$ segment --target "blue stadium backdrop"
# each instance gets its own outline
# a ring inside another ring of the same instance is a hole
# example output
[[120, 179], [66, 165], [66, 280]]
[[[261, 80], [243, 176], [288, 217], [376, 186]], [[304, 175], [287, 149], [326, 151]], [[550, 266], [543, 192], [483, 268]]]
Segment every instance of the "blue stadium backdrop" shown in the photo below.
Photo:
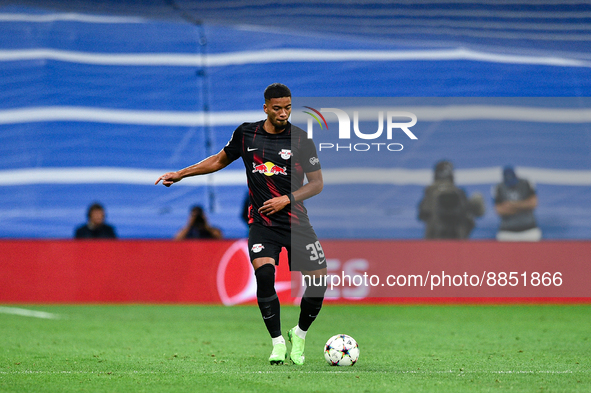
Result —
[[[0, 238], [70, 238], [92, 201], [104, 203], [108, 219], [122, 238], [170, 238], [185, 222], [191, 205], [201, 204], [227, 237], [244, 237], [248, 231], [240, 216], [246, 188], [242, 165], [238, 162], [216, 175], [183, 182], [168, 189], [152, 185], [161, 173], [187, 166], [221, 150], [238, 124], [264, 118], [262, 90], [276, 80], [288, 85], [297, 97], [439, 97], [435, 104], [446, 107], [445, 97], [462, 97], [461, 106], [483, 103], [476, 97], [515, 97], [495, 104], [483, 102], [498, 115], [483, 128], [479, 122], [491, 118], [459, 119], [431, 116], [413, 148], [391, 155], [368, 155], [358, 164], [325, 156], [326, 187], [322, 194], [306, 203], [320, 238], [422, 238], [423, 226], [417, 219], [417, 205], [436, 161], [445, 157], [455, 164], [458, 182], [469, 193], [482, 192], [487, 203], [487, 212], [477, 223], [472, 239], [493, 239], [498, 223], [491, 200], [491, 186], [501, 179], [501, 168], [510, 163], [536, 184], [539, 197], [537, 216], [546, 239], [591, 239], [591, 111], [587, 97], [591, 95], [591, 4], [566, 1], [479, 1], [347, 2], [346, 6], [331, 0], [316, 4], [307, 2], [143, 1], [23, 1], [5, 1], [0, 7]], [[547, 116], [528, 111], [528, 97], [575, 97]], [[518, 105], [517, 112], [498, 110], [502, 105]], [[391, 181], [382, 181], [380, 173], [387, 173]], [[345, 168], [351, 176], [336, 176]]]

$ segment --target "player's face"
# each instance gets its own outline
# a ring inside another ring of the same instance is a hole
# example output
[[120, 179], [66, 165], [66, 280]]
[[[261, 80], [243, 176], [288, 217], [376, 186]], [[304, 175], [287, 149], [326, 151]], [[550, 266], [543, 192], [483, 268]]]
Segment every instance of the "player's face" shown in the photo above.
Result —
[[287, 125], [288, 120], [291, 113], [291, 97], [284, 97], [280, 98], [273, 98], [265, 102], [264, 107], [265, 112], [268, 116], [268, 120], [276, 129], [280, 130], [284, 129]]
[[90, 216], [90, 221], [93, 225], [98, 226], [102, 225], [104, 222], [105, 214], [103, 210], [99, 209], [96, 209], [91, 211]]

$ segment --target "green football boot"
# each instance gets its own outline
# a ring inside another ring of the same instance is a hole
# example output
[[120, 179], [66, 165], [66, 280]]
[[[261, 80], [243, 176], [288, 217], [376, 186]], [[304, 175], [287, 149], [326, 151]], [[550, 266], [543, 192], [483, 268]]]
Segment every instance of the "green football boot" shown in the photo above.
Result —
[[291, 348], [290, 357], [294, 364], [299, 365], [303, 365], [305, 361], [304, 351], [305, 345], [305, 340], [299, 337], [295, 333], [295, 327], [288, 331], [288, 339], [291, 343], [292, 347]]
[[274, 365], [283, 364], [286, 358], [287, 353], [287, 349], [285, 344], [277, 344], [273, 346], [273, 349], [269, 359], [270, 364]]

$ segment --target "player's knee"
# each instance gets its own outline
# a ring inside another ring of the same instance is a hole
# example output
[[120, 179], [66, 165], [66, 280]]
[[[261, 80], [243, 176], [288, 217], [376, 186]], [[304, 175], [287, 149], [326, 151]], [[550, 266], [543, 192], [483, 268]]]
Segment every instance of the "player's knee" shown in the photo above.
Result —
[[271, 264], [263, 264], [263, 265], [256, 269], [255, 272], [255, 276], [257, 280], [273, 280], [274, 282], [275, 274], [275, 267]]
[[259, 299], [263, 298], [267, 298], [271, 297], [276, 294], [274, 286], [275, 280], [275, 267], [270, 264], [264, 264], [264, 265], [255, 270], [255, 274], [257, 285], [257, 296]]

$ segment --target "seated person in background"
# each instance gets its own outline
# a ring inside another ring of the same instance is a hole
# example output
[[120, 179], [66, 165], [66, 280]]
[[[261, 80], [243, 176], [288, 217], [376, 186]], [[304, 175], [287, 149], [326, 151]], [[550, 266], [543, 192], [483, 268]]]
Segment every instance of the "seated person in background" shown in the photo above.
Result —
[[448, 161], [441, 161], [436, 164], [434, 174], [434, 182], [425, 189], [423, 198], [420, 203], [418, 218], [426, 223], [425, 234], [425, 239], [467, 239], [475, 225], [474, 218], [482, 216], [485, 209], [482, 194], [476, 194], [469, 199], [464, 191], [454, 184], [453, 164]]
[[88, 208], [87, 215], [87, 223], [84, 224], [78, 227], [75, 231], [74, 237], [77, 239], [115, 239], [117, 238], [114, 227], [105, 223], [105, 211], [102, 205], [98, 203], [94, 203]]
[[190, 216], [187, 223], [176, 235], [174, 239], [176, 240], [189, 239], [222, 239], [222, 232], [217, 228], [210, 226], [206, 216], [201, 206], [193, 206], [190, 211]]
[[495, 209], [501, 218], [501, 223], [496, 238], [500, 241], [539, 241], [542, 236], [541, 230], [538, 226], [533, 212], [537, 205], [537, 196], [534, 188], [527, 180], [518, 178], [513, 168], [507, 165], [503, 172], [503, 182], [496, 185], [494, 192]]

